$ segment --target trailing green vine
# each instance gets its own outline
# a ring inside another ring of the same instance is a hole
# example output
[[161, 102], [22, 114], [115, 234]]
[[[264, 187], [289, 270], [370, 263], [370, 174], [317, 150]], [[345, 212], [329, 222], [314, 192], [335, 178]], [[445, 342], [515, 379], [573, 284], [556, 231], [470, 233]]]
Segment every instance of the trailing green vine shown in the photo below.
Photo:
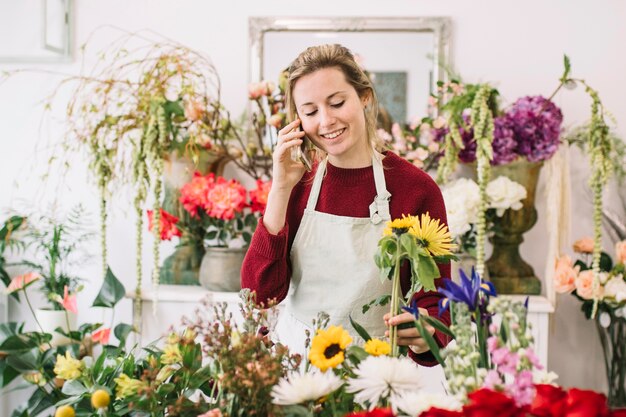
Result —
[[494, 131], [494, 120], [492, 112], [489, 106], [489, 99], [492, 89], [488, 84], [482, 84], [474, 98], [471, 109], [471, 125], [474, 131], [474, 137], [476, 141], [477, 177], [480, 193], [480, 199], [477, 224], [476, 251], [476, 270], [479, 276], [483, 276], [485, 265], [486, 212], [487, 208], [487, 197], [486, 188], [490, 178], [490, 162], [493, 157], [493, 151], [492, 146]]

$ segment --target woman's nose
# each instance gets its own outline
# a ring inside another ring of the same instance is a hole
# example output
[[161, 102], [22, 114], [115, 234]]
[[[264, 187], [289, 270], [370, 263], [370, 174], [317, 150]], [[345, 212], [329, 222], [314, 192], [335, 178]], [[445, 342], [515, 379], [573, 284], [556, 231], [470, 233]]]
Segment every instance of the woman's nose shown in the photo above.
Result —
[[336, 123], [336, 119], [332, 113], [333, 112], [329, 109], [321, 109], [320, 112], [320, 126], [322, 129], [326, 127], [332, 126]]

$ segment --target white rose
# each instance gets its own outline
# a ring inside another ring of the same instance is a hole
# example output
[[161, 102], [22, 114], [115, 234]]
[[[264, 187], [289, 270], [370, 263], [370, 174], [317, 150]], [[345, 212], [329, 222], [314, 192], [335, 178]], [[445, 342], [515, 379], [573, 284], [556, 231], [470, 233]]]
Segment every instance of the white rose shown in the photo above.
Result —
[[500, 176], [488, 184], [486, 190], [489, 201], [489, 208], [496, 209], [496, 214], [501, 217], [506, 209], [519, 210], [522, 206], [521, 201], [527, 197], [527, 192], [525, 188], [518, 183], [513, 181], [506, 177]]
[[461, 236], [471, 229], [471, 223], [475, 223], [477, 218], [479, 202], [480, 202], [478, 185], [474, 181], [465, 178], [461, 178], [449, 184], [442, 188], [442, 193], [446, 208], [449, 229], [453, 237]]
[[626, 300], [626, 282], [620, 275], [612, 278], [605, 284], [604, 289], [604, 293], [605, 297], [610, 297], [615, 298], [616, 301], [619, 302]]

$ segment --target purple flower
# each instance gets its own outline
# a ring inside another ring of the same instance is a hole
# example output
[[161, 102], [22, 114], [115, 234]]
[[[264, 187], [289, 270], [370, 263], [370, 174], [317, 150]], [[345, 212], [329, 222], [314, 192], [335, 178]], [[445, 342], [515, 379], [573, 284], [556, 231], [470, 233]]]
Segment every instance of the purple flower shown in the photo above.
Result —
[[501, 165], [509, 163], [516, 159], [518, 156], [516, 152], [517, 144], [512, 122], [507, 116], [500, 116], [494, 119], [494, 138], [492, 143], [493, 153], [493, 160], [491, 161], [491, 165]]
[[[496, 296], [495, 288], [491, 282], [486, 282], [482, 280], [472, 267], [471, 278], [468, 278], [463, 270], [459, 270], [461, 281], [460, 285], [455, 283], [450, 279], [444, 279], [444, 284], [446, 288], [438, 288], [439, 292], [445, 296], [447, 300], [466, 304], [471, 312], [476, 311], [479, 306], [479, 293], [482, 292], [488, 295]], [[440, 302], [440, 314], [443, 306], [444, 309], [448, 307], [448, 302], [443, 299]]]
[[542, 161], [550, 158], [558, 150], [560, 129], [563, 119], [560, 109], [552, 102], [541, 96], [527, 96], [517, 100], [505, 114], [508, 119], [515, 134], [515, 139], [517, 143], [516, 153], [532, 162]]

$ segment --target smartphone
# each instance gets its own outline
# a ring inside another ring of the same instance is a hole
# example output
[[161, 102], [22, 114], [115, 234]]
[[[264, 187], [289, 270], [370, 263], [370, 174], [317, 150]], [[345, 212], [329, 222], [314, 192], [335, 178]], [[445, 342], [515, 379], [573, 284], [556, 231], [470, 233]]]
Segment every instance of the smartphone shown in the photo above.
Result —
[[[303, 136], [302, 141], [304, 142], [298, 147], [293, 147], [291, 150], [291, 159], [295, 161], [300, 161], [304, 166], [307, 171], [312, 171], [313, 164], [311, 159], [310, 152], [312, 148], [312, 143], [307, 136]], [[301, 125], [297, 129], [301, 131]]]

